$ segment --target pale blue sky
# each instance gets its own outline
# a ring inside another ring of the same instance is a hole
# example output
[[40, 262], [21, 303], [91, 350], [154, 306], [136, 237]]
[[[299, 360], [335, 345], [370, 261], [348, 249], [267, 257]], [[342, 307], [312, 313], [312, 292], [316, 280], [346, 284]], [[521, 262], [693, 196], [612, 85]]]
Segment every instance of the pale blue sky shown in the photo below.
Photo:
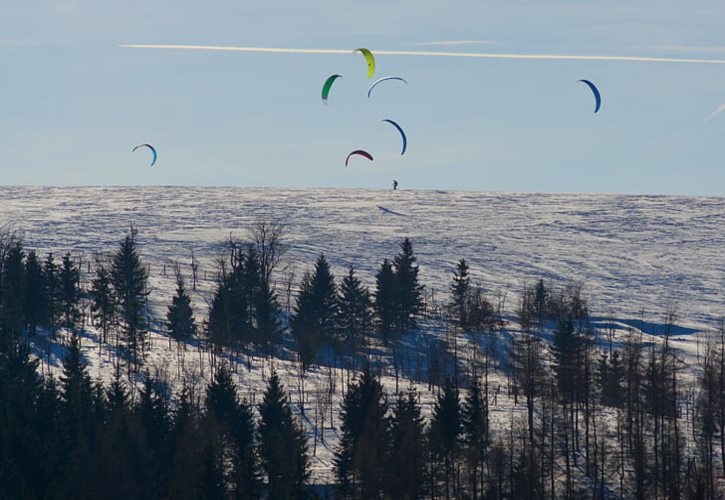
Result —
[[[366, 69], [361, 56], [181, 52], [119, 48], [120, 44], [189, 44], [332, 49], [411, 50], [514, 53], [611, 55], [725, 59], [725, 1], [698, 1], [429, 1], [207, 1], [3, 0], [0, 18], [0, 184], [83, 185], [183, 184], [188, 185], [388, 188], [393, 177], [405, 188], [464, 189], [491, 191], [596, 192], [725, 195], [725, 113], [705, 119], [725, 102], [725, 65], [568, 61], [535, 61], [379, 56], [376, 76], [403, 76], [410, 84], [381, 87], [368, 101]], [[399, 136], [382, 118], [393, 118], [405, 128], [409, 139], [408, 153], [401, 158]], [[580, 79], [594, 80], [603, 94], [602, 111], [593, 115], [593, 98]], [[320, 85], [332, 73], [341, 73], [326, 107], [320, 101]], [[157, 164], [149, 169], [147, 152], [129, 152], [142, 141], [154, 144], [160, 153]], [[347, 152], [361, 148], [376, 156], [373, 164], [361, 159], [344, 168]], [[430, 44], [447, 41], [476, 41], [459, 45]]]

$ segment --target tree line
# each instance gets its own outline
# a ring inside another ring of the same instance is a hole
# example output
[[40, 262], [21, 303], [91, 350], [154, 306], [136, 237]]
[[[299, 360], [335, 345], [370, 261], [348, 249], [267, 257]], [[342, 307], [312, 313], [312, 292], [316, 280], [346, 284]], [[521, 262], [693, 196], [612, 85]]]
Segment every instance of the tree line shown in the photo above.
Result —
[[[324, 254], [318, 257], [311, 271], [302, 277], [292, 315], [284, 318], [272, 277], [283, 249], [262, 238], [247, 244], [229, 243], [226, 255], [218, 260], [218, 276], [206, 319], [198, 323], [181, 273], [177, 271], [176, 292], [166, 310], [165, 327], [181, 353], [191, 340], [207, 342], [217, 358], [211, 382], [202, 389], [189, 382], [174, 396], [165, 381], [142, 371], [149, 314], [147, 276], [136, 246], [137, 232], [130, 230], [108, 263], [99, 262], [87, 291], [80, 288], [78, 267], [68, 253], [58, 265], [50, 254], [42, 262], [16, 238], [0, 237], [0, 484], [7, 485], [8, 498], [85, 497], [302, 498], [324, 493], [309, 488], [309, 444], [278, 375], [270, 376], [262, 404], [256, 406], [240, 398], [223, 354], [245, 348], [272, 356], [289, 331], [303, 370], [319, 363], [323, 348], [355, 353], [374, 340], [392, 349], [421, 322], [423, 288], [411, 241], [404, 239], [395, 258], [382, 261], [371, 293], [351, 267], [338, 283]], [[679, 315], [668, 307], [662, 336], [655, 342], [633, 329], [615, 339], [592, 326], [587, 299], [580, 285], [556, 288], [541, 280], [521, 291], [514, 314], [505, 320], [500, 307], [470, 282], [468, 262], [461, 258], [452, 274], [446, 311], [451, 331], [442, 350], [456, 352], [458, 340], [472, 337], [483, 350], [468, 357], [454, 357], [434, 382], [435, 402], [427, 419], [414, 386], [388, 394], [370, 362], [343, 390], [334, 462], [335, 496], [342, 498], [702, 498], [719, 499], [725, 483], [725, 325], [706, 341], [694, 378], [686, 376], [682, 356], [671, 343]], [[88, 299], [91, 319], [104, 342], [114, 343], [123, 355], [127, 374], [140, 373], [140, 388], [125, 385], [118, 362], [111, 385], [92, 383], [80, 351], [78, 334], [85, 328], [81, 297]], [[41, 328], [53, 337], [61, 329], [71, 333], [60, 379], [40, 378], [28, 342]], [[499, 352], [494, 347], [510, 323], [519, 327]], [[508, 406], [497, 404], [502, 379]], [[507, 412], [504, 421], [493, 419], [492, 407]]]

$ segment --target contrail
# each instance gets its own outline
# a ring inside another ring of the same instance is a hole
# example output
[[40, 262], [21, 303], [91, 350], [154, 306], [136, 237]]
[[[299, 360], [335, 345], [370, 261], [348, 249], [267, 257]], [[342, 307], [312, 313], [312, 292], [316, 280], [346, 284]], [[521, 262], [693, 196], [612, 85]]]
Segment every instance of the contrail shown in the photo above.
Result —
[[725, 111], [725, 104], [721, 104], [716, 110], [706, 117], [705, 121], [708, 121]]
[[[585, 55], [545, 54], [529, 54], [495, 53], [422, 51], [373, 50], [374, 54], [378, 55], [473, 58], [519, 60], [559, 60], [582, 61], [601, 61], [675, 63], [704, 64], [725, 64], [725, 60], [711, 59], [677, 58], [637, 56]], [[308, 49], [224, 46], [189, 45], [151, 44], [125, 44], [119, 46], [126, 48], [176, 50], [260, 53], [315, 54], [351, 54], [353, 50], [333, 49]]]

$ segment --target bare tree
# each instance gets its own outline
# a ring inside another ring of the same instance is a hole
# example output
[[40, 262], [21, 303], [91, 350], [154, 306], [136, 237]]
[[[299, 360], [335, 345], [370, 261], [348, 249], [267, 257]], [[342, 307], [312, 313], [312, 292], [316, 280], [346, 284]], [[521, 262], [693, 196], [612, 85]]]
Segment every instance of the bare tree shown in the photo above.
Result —
[[262, 218], [254, 221], [248, 229], [248, 236], [255, 247], [259, 257], [262, 277], [264, 281], [271, 284], [271, 276], [283, 256], [289, 247], [284, 243], [285, 225], [278, 221]]

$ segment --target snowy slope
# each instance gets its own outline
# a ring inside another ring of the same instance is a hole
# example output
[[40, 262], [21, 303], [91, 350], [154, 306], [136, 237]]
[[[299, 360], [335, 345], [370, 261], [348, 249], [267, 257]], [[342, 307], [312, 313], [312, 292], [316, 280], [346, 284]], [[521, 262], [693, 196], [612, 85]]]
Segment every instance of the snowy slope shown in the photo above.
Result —
[[640, 318], [642, 310], [654, 322], [669, 301], [675, 301], [684, 314], [682, 322], [697, 328], [712, 326], [725, 312], [725, 199], [653, 196], [516, 194], [460, 192], [302, 189], [174, 188], [11, 188], [0, 188], [0, 224], [13, 224], [24, 233], [27, 246], [44, 251], [81, 250], [88, 253], [113, 250], [131, 223], [137, 225], [144, 259], [155, 267], [173, 260], [188, 264], [192, 248], [207, 270], [213, 271], [213, 259], [230, 232], [240, 239], [249, 223], [262, 215], [286, 222], [288, 240], [292, 245], [288, 261], [302, 270], [323, 251], [341, 274], [341, 267], [353, 264], [369, 281], [382, 259], [397, 253], [397, 243], [407, 236], [411, 238], [421, 266], [421, 278], [430, 288], [446, 294], [454, 262], [463, 257], [469, 261], [474, 280], [488, 289], [500, 288], [513, 297], [523, 285], [541, 277], [553, 281], [585, 280], [595, 315], [609, 316], [612, 312], [624, 319]]
[[[214, 262], [230, 233], [243, 240], [247, 226], [260, 216], [285, 222], [291, 247], [283, 265], [296, 271], [296, 282], [321, 251], [325, 253], [338, 277], [352, 264], [369, 284], [383, 258], [394, 256], [403, 237], [411, 237], [421, 268], [420, 276], [438, 303], [445, 302], [454, 262], [463, 257], [470, 262], [473, 279], [492, 293], [498, 290], [508, 294], [507, 311], [511, 315], [523, 284], [541, 278], [560, 284], [573, 280], [584, 280], [597, 325], [614, 324], [621, 333], [628, 324], [656, 335], [668, 303], [675, 300], [681, 315], [676, 345], [686, 363], [694, 366], [698, 348], [696, 331], [713, 330], [725, 312], [725, 199], [709, 198], [591, 195], [503, 194], [428, 191], [308, 190], [205, 188], [0, 188], [0, 225], [12, 225], [24, 235], [26, 247], [59, 254], [71, 249], [89, 263], [97, 252], [112, 253], [132, 223], [138, 227], [142, 259], [150, 265], [151, 305], [157, 319], [146, 366], [152, 371], [163, 372], [177, 388], [183, 377], [175, 350], [158, 327], [174, 289], [171, 262], [180, 262], [187, 277], [192, 248], [201, 263], [201, 284], [194, 298], [198, 319], [203, 318], [214, 283]], [[344, 370], [324, 366], [312, 369], [304, 378], [304, 394], [300, 390], [299, 367], [285, 349], [273, 367], [281, 374], [299, 416], [303, 406], [311, 444], [324, 412], [325, 442], [317, 442], [312, 476], [317, 483], [329, 483], [342, 388], [349, 374]], [[406, 338], [404, 372], [415, 380], [426, 415], [436, 397], [418, 371], [430, 340], [446, 338], [446, 328], [442, 320], [430, 319], [422, 322], [422, 331]], [[236, 378], [243, 398], [258, 402], [271, 367], [268, 360], [247, 357], [237, 360]], [[112, 372], [112, 356], [91, 331], [83, 340], [93, 377], [108, 380]], [[515, 408], [503, 388], [491, 405], [493, 428], [505, 429], [524, 408]], [[203, 385], [211, 375], [207, 357], [189, 345], [184, 367]], [[395, 381], [386, 352], [378, 351], [384, 374], [382, 380], [390, 394], [394, 392]], [[42, 368], [58, 371], [63, 350], [54, 345]], [[461, 338], [460, 352], [469, 357], [479, 339]], [[323, 402], [331, 381], [335, 387], [330, 403]], [[492, 388], [505, 383], [499, 375], [493, 375]], [[45, 347], [38, 339], [35, 352], [44, 357]], [[513, 323], [504, 335], [516, 334]], [[280, 290], [285, 272], [277, 275]], [[409, 381], [400, 381], [402, 391]]]

